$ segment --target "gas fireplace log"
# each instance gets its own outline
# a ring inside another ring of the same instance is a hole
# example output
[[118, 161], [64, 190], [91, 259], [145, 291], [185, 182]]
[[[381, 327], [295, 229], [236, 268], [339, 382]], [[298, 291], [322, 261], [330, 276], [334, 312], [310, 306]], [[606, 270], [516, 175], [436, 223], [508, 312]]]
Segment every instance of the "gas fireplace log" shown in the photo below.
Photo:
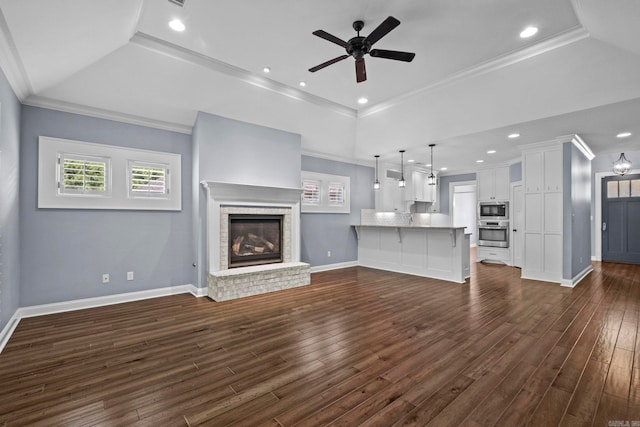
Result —
[[248, 237], [252, 240], [261, 243], [267, 247], [268, 247], [270, 251], [274, 251], [275, 245], [262, 237], [254, 234], [252, 233], [248, 233]]
[[232, 250], [235, 255], [239, 255], [240, 251], [240, 248], [245, 237], [243, 236], [239, 236], [235, 238], [232, 245]]

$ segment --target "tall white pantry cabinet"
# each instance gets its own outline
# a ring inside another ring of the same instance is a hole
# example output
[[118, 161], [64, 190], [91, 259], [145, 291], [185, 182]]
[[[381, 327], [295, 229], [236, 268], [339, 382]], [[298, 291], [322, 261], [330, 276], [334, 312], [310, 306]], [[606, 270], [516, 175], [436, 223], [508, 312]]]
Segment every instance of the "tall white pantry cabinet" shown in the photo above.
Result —
[[524, 251], [524, 266], [522, 270], [522, 278], [558, 282], [562, 282], [563, 264], [563, 156], [561, 143], [548, 146], [538, 147], [523, 151], [524, 201], [525, 226]]

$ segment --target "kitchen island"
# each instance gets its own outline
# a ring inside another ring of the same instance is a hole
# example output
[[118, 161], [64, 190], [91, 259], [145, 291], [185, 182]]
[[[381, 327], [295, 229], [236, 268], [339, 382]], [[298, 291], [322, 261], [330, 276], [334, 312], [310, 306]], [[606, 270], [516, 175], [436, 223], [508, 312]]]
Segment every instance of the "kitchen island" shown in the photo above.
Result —
[[464, 232], [465, 227], [444, 227], [413, 225], [354, 225], [358, 241], [358, 264], [362, 266], [404, 273], [462, 283], [470, 276], [470, 234]]

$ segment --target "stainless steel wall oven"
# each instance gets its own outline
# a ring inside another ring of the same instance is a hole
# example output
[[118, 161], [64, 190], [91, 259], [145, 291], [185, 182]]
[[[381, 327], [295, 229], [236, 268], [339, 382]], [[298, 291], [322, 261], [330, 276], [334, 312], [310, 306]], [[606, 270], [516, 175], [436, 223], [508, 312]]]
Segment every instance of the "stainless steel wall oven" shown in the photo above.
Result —
[[481, 220], [478, 224], [478, 245], [481, 246], [508, 248], [509, 246], [509, 221], [499, 220], [495, 221], [485, 220]]

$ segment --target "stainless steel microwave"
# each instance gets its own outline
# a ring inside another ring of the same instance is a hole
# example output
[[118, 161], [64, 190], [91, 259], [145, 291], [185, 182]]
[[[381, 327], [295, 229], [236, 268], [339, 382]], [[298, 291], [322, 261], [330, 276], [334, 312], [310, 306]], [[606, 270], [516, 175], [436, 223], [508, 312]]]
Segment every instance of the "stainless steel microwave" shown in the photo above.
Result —
[[478, 207], [478, 221], [487, 220], [507, 220], [509, 217], [509, 202], [479, 202]]

